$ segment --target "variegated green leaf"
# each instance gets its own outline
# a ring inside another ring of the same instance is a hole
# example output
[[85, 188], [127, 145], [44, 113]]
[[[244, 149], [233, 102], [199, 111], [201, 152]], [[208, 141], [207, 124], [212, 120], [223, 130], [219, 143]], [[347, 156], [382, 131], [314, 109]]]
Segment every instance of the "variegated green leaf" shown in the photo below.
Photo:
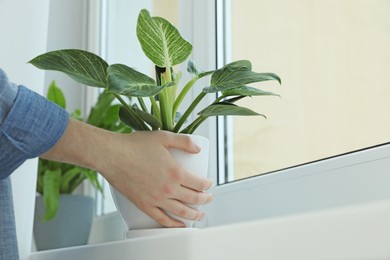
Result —
[[259, 73], [248, 70], [235, 69], [231, 69], [231, 67], [225, 67], [221, 69], [214, 72], [211, 78], [211, 86], [203, 89], [204, 92], [208, 93], [212, 93], [220, 91], [224, 91], [235, 88], [244, 86], [245, 85], [251, 83], [272, 80], [276, 80], [280, 83], [280, 78], [276, 74], [272, 73]]
[[150, 114], [139, 109], [138, 106], [134, 105], [132, 107], [139, 117], [143, 119], [142, 120], [150, 126], [151, 126], [152, 130], [158, 130], [161, 128], [162, 124], [154, 115]]
[[199, 79], [203, 77], [211, 74], [214, 73], [215, 70], [209, 71], [202, 71], [200, 70], [192, 59], [191, 58], [188, 62], [187, 69], [188, 72], [194, 75], [194, 77], [198, 78]]
[[187, 67], [187, 71], [197, 77], [201, 72], [201, 71], [192, 59], [191, 58], [188, 62]]
[[246, 70], [251, 71], [252, 69], [252, 65], [250, 61], [248, 60], [237, 60], [239, 61], [234, 61], [225, 65], [220, 69], [225, 69], [225, 68], [233, 70]]
[[83, 84], [91, 86], [105, 88], [106, 86], [106, 72], [108, 65], [102, 58], [90, 52], [74, 49], [66, 49], [46, 53], [38, 56], [29, 62], [40, 69], [59, 71], [66, 74], [76, 81]]
[[120, 107], [119, 112], [119, 117], [120, 119], [123, 123], [131, 128], [136, 131], [146, 131], [150, 130], [145, 123], [141, 117], [136, 113], [132, 107], [129, 107], [130, 111], [126, 110], [124, 107]]
[[229, 103], [220, 102], [220, 103], [210, 105], [200, 112], [198, 114], [203, 117], [218, 116], [226, 116], [230, 115], [241, 116], [249, 116], [260, 115], [265, 117], [266, 116], [257, 113], [252, 110], [249, 109], [244, 107], [240, 107], [236, 105]]
[[157, 86], [155, 81], [151, 78], [146, 75], [135, 70], [125, 65], [121, 64], [115, 64], [109, 66], [107, 71], [108, 73], [108, 90], [114, 93], [131, 97], [146, 97], [153, 96], [159, 93], [165, 86]]
[[144, 9], [139, 14], [137, 25], [137, 37], [146, 56], [156, 65], [160, 67], [170, 67], [181, 63], [187, 59], [191, 53], [192, 49], [192, 45], [184, 39], [181, 36], [177, 29], [170, 23], [166, 20], [160, 17], [151, 17], [148, 11]]
[[271, 92], [265, 91], [255, 88], [247, 86], [242, 86], [244, 87], [240, 87], [227, 90], [222, 92], [223, 96], [267, 96], [278, 96], [280, 95]]

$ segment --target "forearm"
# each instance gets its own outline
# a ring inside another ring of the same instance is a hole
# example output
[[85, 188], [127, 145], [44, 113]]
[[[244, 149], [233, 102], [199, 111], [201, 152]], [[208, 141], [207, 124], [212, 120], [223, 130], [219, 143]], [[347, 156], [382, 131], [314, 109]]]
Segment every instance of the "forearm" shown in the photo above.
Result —
[[51, 160], [69, 163], [96, 170], [102, 170], [102, 167], [98, 167], [101, 160], [101, 155], [104, 155], [107, 151], [102, 151], [102, 142], [106, 142], [111, 133], [107, 131], [87, 124], [74, 119], [70, 119], [67, 127], [63, 135], [51, 149], [41, 155], [40, 157]]

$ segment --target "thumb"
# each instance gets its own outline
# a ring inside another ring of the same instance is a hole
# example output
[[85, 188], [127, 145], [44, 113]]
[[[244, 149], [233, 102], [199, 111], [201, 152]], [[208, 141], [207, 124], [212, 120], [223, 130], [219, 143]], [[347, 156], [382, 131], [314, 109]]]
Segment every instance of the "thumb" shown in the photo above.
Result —
[[178, 149], [186, 152], [196, 154], [194, 153], [199, 153], [201, 149], [197, 144], [193, 142], [190, 136], [191, 135], [180, 134], [170, 133], [171, 135], [169, 139], [168, 148], [173, 149]]

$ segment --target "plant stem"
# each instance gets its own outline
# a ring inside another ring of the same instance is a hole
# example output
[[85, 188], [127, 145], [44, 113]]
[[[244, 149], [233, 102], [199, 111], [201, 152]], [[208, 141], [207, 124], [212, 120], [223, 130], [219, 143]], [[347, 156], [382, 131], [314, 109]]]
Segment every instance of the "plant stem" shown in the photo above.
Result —
[[167, 96], [166, 89], [163, 89], [159, 94], [160, 111], [162, 126], [163, 130], [169, 130], [169, 113], [167, 110], [168, 103], [167, 100]]
[[142, 97], [139, 97], [137, 98], [139, 103], [141, 107], [144, 112], [149, 113], [144, 101]]
[[117, 100], [121, 103], [128, 112], [131, 113], [133, 112], [130, 108], [129, 106], [122, 98], [119, 94], [113, 93], [113, 94]]
[[188, 92], [196, 82], [198, 79], [199, 78], [195, 77], [189, 81], [182, 90], [177, 97], [174, 103], [173, 108], [173, 115], [174, 117], [181, 103]]
[[171, 91], [171, 102], [170, 106], [172, 109], [172, 115], [173, 121], [175, 124], [175, 121], [177, 109], [175, 110], [174, 104], [176, 103], [176, 99], [177, 89], [179, 85], [182, 75], [183, 74], [179, 71], [178, 73], [174, 74], [172, 74], [172, 79], [175, 84], [172, 86]]
[[[164, 88], [159, 94], [160, 110], [162, 126], [163, 130], [166, 130], [171, 131], [173, 127], [173, 121], [171, 117], [169, 101], [169, 93], [167, 88]], [[166, 72], [161, 78], [161, 84], [163, 85], [167, 84], [169, 79], [168, 80], [166, 76]]]
[[196, 107], [199, 103], [204, 97], [207, 93], [201, 92], [195, 99], [188, 108], [182, 116], [175, 126], [173, 130], [173, 132], [179, 132], [180, 129], [186, 120]]
[[216, 99], [213, 103], [213, 104], [217, 103], [223, 99], [224, 98], [226, 97], [223, 95], [222, 95]]
[[169, 64], [165, 64], [168, 66], [166, 66], [165, 75], [165, 80], [166, 80], [165, 84], [170, 82], [172, 81], [171, 66]]
[[193, 132], [208, 118], [206, 117], [199, 116], [199, 117], [195, 119], [192, 123], [179, 133], [188, 134], [193, 134]]
[[157, 117], [160, 121], [161, 123], [161, 119], [160, 110], [156, 101], [154, 97], [150, 97], [151, 104], [152, 108], [150, 109], [153, 111], [151, 111], [153, 115]]

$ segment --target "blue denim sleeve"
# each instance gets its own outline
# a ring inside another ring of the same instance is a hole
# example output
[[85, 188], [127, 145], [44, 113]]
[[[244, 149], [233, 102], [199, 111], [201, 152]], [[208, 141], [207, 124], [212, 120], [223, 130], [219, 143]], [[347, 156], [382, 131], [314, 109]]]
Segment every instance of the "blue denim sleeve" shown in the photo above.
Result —
[[69, 115], [65, 110], [36, 93], [22, 86], [17, 87], [8, 81], [4, 73], [0, 70], [0, 101], [0, 179], [6, 178], [10, 174], [26, 160], [40, 155], [50, 149], [58, 140], [64, 132], [68, 123]]
[[17, 87], [15, 84], [8, 82], [8, 80], [4, 72], [3, 72], [0, 67], [0, 123], [2, 122], [4, 118], [7, 114], [12, 106], [13, 103], [17, 95]]
[[18, 246], [16, 234], [15, 220], [14, 215], [13, 201], [12, 196], [11, 181], [9, 177], [5, 179], [0, 179], [0, 242], [0, 259], [15, 260], [19, 260], [18, 250]]

